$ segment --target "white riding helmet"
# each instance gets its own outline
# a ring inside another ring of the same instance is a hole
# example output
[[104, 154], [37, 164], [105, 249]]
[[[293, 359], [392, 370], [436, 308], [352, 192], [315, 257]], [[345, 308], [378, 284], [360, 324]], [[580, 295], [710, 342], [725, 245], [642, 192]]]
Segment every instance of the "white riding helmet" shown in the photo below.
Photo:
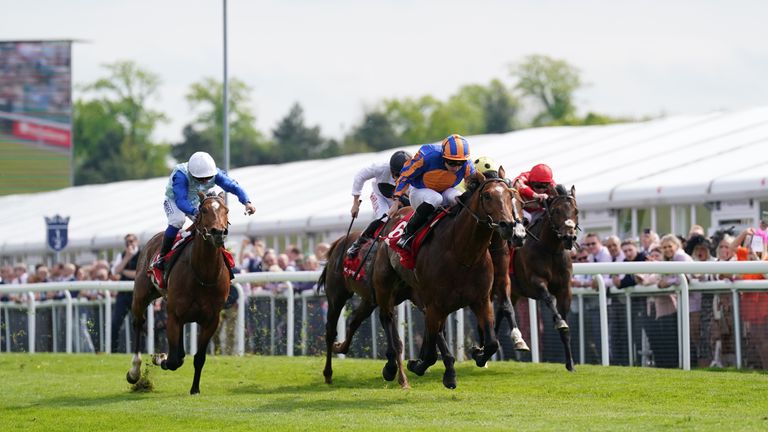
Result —
[[216, 164], [212, 157], [207, 152], [195, 152], [190, 158], [188, 164], [188, 169], [191, 175], [197, 178], [203, 178], [215, 176], [217, 172]]

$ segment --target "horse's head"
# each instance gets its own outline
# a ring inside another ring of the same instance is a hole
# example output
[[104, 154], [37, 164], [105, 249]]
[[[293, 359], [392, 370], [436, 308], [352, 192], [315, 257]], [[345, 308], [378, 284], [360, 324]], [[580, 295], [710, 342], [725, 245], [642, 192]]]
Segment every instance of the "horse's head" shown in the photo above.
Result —
[[219, 193], [218, 195], [214, 194], [205, 195], [198, 191], [200, 201], [199, 212], [195, 221], [195, 225], [197, 233], [204, 241], [210, 241], [215, 247], [223, 247], [228, 234], [228, 208], [225, 203], [224, 198], [224, 192]]
[[516, 236], [516, 231], [521, 231], [524, 237], [524, 229], [518, 230], [514, 229], [519, 223], [522, 228], [522, 205], [518, 194], [517, 198], [503, 178], [487, 178], [481, 173], [476, 173], [470, 180], [470, 189], [475, 189], [470, 202], [469, 208], [478, 222], [487, 223], [490, 228], [497, 230], [503, 239], [509, 240]]
[[566, 192], [565, 188], [561, 185], [557, 185], [555, 189], [556, 193], [545, 202], [545, 207], [550, 224], [557, 238], [562, 241], [566, 250], [572, 249], [576, 240], [576, 232], [578, 229], [578, 209], [575, 197], [575, 186], [572, 186], [570, 192]]

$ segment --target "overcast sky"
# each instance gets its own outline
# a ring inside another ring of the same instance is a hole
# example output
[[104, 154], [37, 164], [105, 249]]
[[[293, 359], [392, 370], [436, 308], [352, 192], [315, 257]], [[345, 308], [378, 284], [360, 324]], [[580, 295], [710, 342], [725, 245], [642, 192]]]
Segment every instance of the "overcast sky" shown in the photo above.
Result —
[[[325, 136], [339, 137], [362, 118], [363, 109], [384, 98], [431, 95], [444, 99], [464, 84], [485, 84], [497, 77], [510, 84], [509, 65], [529, 54], [542, 54], [565, 60], [579, 69], [588, 86], [577, 93], [577, 105], [583, 113], [589, 110], [617, 116], [699, 113], [722, 109], [734, 110], [768, 104], [768, 1], [727, 0], [631, 1], [437, 1], [293, 0], [271, 1], [229, 0], [229, 73], [253, 87], [252, 104], [260, 130], [269, 133], [296, 101], [303, 106], [308, 125], [320, 125]], [[79, 39], [73, 50], [74, 83], [89, 83], [106, 74], [101, 64], [128, 59], [159, 75], [163, 81], [159, 98], [152, 104], [172, 119], [157, 132], [160, 139], [178, 141], [182, 126], [192, 118], [184, 97], [190, 84], [204, 77], [222, 77], [222, 0], [0, 0], [0, 40], [31, 39]]]

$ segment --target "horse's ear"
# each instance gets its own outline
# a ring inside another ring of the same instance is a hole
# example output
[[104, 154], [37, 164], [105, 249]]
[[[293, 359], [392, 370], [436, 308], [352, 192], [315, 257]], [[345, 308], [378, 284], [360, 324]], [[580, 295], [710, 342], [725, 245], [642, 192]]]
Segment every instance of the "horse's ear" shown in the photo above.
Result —
[[575, 185], [572, 185], [572, 187], [570, 191], [570, 195], [575, 198]]
[[498, 171], [499, 178], [504, 179], [506, 178], [505, 171], [503, 167], [503, 166], [500, 165]]
[[200, 200], [202, 201], [205, 199], [205, 195], [202, 192], [198, 191], [198, 195]]
[[223, 191], [219, 193], [218, 196], [220, 198], [223, 200], [225, 199], [225, 192]]

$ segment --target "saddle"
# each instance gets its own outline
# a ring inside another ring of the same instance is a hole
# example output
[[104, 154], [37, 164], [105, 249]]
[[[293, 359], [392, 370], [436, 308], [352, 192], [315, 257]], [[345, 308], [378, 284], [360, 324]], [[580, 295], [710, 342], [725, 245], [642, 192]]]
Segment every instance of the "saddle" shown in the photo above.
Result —
[[410, 270], [415, 269], [416, 260], [420, 248], [429, 234], [434, 228], [446, 215], [450, 214], [450, 210], [440, 209], [432, 215], [424, 227], [417, 231], [412, 242], [411, 250], [403, 249], [397, 246], [397, 242], [404, 233], [405, 227], [415, 212], [412, 210], [402, 218], [399, 222], [388, 234], [384, 240], [390, 248], [399, 254], [400, 258], [400, 264], [404, 267]]
[[[167, 275], [169, 275], [171, 270], [178, 260], [181, 251], [190, 243], [194, 236], [194, 231], [180, 231], [177, 235], [174, 243], [171, 249], [163, 258], [165, 262], [165, 278], [163, 272], [154, 265], [150, 265], [147, 271], [150, 280], [155, 287], [163, 294], [167, 288]], [[233, 255], [226, 249], [222, 247], [221, 251], [230, 273], [230, 280], [234, 275], [233, 270], [235, 263]], [[160, 259], [159, 250], [150, 262], [154, 263]]]

